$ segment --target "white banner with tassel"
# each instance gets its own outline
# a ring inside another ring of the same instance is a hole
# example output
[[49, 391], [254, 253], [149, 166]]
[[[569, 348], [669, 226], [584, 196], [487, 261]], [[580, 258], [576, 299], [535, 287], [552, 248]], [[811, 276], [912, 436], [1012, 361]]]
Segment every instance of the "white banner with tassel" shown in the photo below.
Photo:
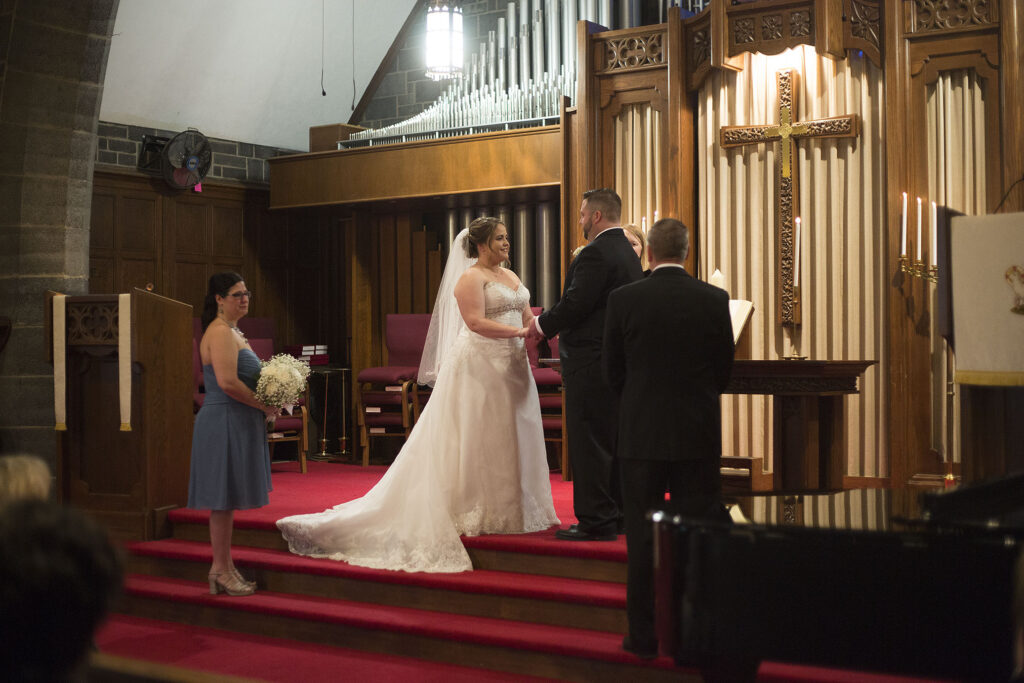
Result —
[[66, 304], [67, 295], [57, 294], [52, 297], [52, 337], [53, 351], [55, 431], [67, 431], [66, 416]]
[[131, 431], [131, 366], [132, 362], [131, 345], [131, 294], [118, 294], [118, 359], [120, 416], [121, 422], [120, 431]]

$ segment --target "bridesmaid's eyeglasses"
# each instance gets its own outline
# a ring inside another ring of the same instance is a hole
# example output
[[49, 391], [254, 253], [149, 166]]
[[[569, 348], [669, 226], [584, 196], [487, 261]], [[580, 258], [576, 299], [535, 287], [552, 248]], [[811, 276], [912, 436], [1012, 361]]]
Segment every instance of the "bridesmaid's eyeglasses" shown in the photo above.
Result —
[[253, 297], [253, 293], [248, 290], [240, 291], [229, 294], [229, 296], [239, 300], [244, 297], [245, 297], [251, 300]]

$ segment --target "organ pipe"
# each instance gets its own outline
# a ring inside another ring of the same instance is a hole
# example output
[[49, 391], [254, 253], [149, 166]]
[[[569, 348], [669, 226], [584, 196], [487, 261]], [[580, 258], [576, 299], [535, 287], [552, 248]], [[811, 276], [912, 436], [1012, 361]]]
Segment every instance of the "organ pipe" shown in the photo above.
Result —
[[534, 305], [539, 305], [538, 293], [535, 288], [535, 265], [536, 259], [534, 247], [533, 208], [525, 203], [514, 206], [514, 222], [511, 228], [512, 235], [511, 254], [513, 268], [532, 295], [532, 301]]
[[560, 103], [563, 96], [575, 103], [577, 72], [575, 24], [578, 17], [586, 18], [596, 0], [516, 0], [509, 3], [504, 17], [499, 18], [496, 31], [491, 31], [478, 44], [477, 54], [467, 55], [464, 74], [451, 80], [438, 99], [425, 110], [406, 120], [389, 126], [357, 132], [341, 143], [342, 148], [430, 139], [493, 130], [544, 124], [560, 115]]

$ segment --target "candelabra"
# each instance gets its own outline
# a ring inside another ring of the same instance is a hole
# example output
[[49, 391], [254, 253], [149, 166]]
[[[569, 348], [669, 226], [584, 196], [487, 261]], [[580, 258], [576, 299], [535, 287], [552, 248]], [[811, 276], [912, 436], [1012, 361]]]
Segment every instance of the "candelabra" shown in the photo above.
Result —
[[912, 277], [924, 279], [926, 281], [934, 283], [938, 281], [938, 265], [926, 265], [924, 261], [920, 259], [911, 260], [906, 254], [900, 256], [899, 261], [899, 271], [905, 273]]

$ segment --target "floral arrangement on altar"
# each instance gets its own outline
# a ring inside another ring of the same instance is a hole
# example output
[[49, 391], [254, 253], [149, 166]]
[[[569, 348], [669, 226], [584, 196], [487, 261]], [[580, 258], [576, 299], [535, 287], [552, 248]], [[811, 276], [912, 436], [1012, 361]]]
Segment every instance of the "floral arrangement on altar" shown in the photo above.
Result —
[[255, 392], [258, 399], [266, 405], [282, 409], [290, 415], [293, 408], [306, 388], [306, 381], [310, 371], [308, 362], [287, 354], [278, 354], [261, 363], [261, 370]]

